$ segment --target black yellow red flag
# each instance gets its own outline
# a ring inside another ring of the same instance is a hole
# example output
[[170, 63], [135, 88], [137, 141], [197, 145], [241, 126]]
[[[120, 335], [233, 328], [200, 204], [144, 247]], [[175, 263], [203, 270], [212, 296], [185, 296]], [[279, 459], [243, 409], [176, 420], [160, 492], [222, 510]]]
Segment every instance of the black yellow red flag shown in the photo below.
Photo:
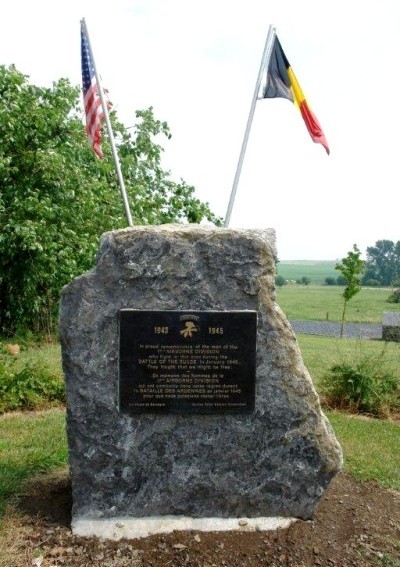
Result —
[[266, 86], [261, 98], [275, 98], [279, 97], [288, 99], [298, 107], [311, 137], [314, 142], [322, 144], [328, 154], [330, 153], [329, 147], [326, 138], [318, 121], [315, 115], [310, 108], [301, 88], [286, 56], [276, 35], [275, 36], [267, 71], [267, 79]]

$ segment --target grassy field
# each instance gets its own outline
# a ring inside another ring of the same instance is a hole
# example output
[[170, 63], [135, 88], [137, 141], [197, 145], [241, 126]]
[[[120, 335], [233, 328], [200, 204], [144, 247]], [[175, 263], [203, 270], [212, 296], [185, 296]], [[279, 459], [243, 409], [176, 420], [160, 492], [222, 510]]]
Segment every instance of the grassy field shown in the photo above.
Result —
[[339, 364], [345, 362], [353, 363], [364, 356], [378, 357], [384, 349], [384, 358], [386, 366], [400, 379], [400, 343], [385, 343], [381, 341], [347, 339], [343, 339], [320, 336], [302, 335], [298, 334], [297, 338], [304, 362], [308, 369], [315, 385], [317, 389], [323, 375], [327, 373], [328, 369], [335, 364]]
[[400, 445], [400, 424], [374, 419], [369, 419], [346, 415], [338, 412], [325, 412], [342, 447], [344, 455], [344, 470], [362, 481], [375, 481], [383, 486], [400, 491], [400, 469], [399, 465]]
[[[18, 368], [25, 364], [33, 362], [44, 362], [57, 374], [62, 378], [62, 372], [60, 354], [60, 346], [57, 342], [47, 343], [39, 345], [20, 343], [20, 354], [14, 360]], [[12, 343], [14, 341], [8, 341]]]
[[[277, 288], [277, 302], [289, 320], [295, 320], [340, 321], [343, 307], [343, 300], [342, 296], [344, 288], [340, 286], [311, 285], [307, 286], [297, 285], [288, 285]], [[391, 291], [389, 288], [362, 288], [360, 292], [348, 302], [346, 312], [346, 322], [365, 322], [381, 324], [384, 311], [400, 312], [400, 304], [387, 303], [387, 299]]]
[[339, 260], [325, 261], [299, 260], [297, 261], [279, 261], [277, 265], [277, 274], [285, 278], [286, 280], [293, 281], [301, 280], [302, 277], [307, 277], [311, 280], [311, 284], [320, 285], [325, 283], [325, 277], [332, 277], [336, 279], [341, 273], [335, 270], [335, 266], [338, 261]]
[[39, 472], [48, 471], [61, 466], [65, 466], [67, 462], [67, 447], [65, 431], [65, 411], [61, 408], [40, 412], [15, 412], [6, 414], [0, 417], [0, 516], [8, 499], [18, 493], [24, 480]]

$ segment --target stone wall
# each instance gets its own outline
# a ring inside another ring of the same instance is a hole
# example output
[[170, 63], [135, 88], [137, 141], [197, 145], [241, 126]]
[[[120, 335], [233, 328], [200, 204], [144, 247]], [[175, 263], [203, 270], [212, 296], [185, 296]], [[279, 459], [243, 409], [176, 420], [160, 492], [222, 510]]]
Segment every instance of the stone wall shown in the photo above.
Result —
[[383, 340], [387, 341], [400, 342], [400, 313], [394, 312], [384, 312], [382, 322], [382, 336]]

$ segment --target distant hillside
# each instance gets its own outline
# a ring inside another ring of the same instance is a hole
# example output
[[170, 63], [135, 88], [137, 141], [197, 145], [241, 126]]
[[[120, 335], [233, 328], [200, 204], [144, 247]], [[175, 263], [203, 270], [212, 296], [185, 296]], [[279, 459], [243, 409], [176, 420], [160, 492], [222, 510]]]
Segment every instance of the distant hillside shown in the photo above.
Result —
[[334, 277], [335, 279], [341, 274], [333, 268], [339, 260], [320, 261], [318, 260], [289, 260], [287, 261], [279, 261], [277, 265], [277, 274], [282, 276], [287, 280], [301, 280], [302, 277], [308, 277], [314, 285], [325, 284], [325, 277]]

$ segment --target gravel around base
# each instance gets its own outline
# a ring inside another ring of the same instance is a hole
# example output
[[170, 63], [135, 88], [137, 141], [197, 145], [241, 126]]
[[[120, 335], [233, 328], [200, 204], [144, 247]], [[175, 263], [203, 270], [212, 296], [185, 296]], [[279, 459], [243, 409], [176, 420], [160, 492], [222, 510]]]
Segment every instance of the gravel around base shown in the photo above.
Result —
[[[336, 337], [340, 337], [340, 332], [341, 324], [337, 322], [321, 321], [300, 321], [296, 320], [290, 322], [294, 332], [297, 334], [322, 335]], [[345, 323], [343, 336], [347, 338], [368, 339], [382, 339], [382, 325], [366, 323]]]

